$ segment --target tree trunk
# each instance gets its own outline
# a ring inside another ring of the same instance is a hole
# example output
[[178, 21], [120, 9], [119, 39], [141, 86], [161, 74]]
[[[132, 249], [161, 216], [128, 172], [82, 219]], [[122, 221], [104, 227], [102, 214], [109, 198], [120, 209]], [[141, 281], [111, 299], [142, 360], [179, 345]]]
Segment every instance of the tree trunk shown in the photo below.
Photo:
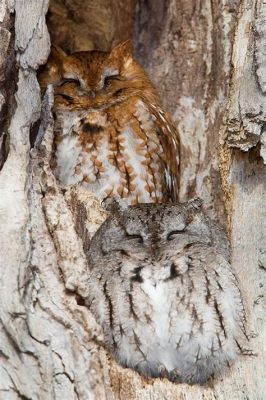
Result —
[[[52, 88], [48, 90], [41, 105], [40, 91], [35, 72], [48, 58], [50, 41], [45, 19], [49, 0], [0, 0], [0, 117], [1, 125], [0, 148], [0, 204], [0, 400], [34, 399], [100, 399], [244, 400], [264, 400], [266, 391], [266, 359], [265, 348], [266, 334], [265, 303], [266, 239], [266, 136], [265, 132], [266, 110], [265, 96], [266, 88], [265, 50], [266, 36], [266, 4], [261, 0], [163, 0], [140, 0], [136, 1], [94, 0], [51, 0], [48, 22], [53, 41], [68, 50], [107, 49], [112, 45], [133, 35], [136, 54], [159, 89], [165, 108], [172, 112], [181, 136], [181, 201], [198, 196], [202, 198], [207, 212], [225, 226], [231, 239], [232, 262], [241, 286], [247, 313], [250, 346], [257, 356], [243, 357], [223, 376], [204, 386], [171, 383], [165, 379], [145, 379], [132, 370], [120, 367], [104, 349], [102, 332], [82, 300], [87, 296], [86, 280], [87, 270], [85, 253], [91, 236], [107, 215], [93, 195], [75, 187], [62, 193], [49, 167], [53, 141]], [[31, 150], [30, 136], [36, 145]]]

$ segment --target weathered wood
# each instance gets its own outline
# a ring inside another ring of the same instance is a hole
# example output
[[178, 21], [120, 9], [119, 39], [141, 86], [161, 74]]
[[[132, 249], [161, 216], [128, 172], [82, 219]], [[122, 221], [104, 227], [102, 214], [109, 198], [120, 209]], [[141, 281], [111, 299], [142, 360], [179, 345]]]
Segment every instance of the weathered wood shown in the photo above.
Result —
[[[250, 346], [259, 355], [242, 357], [228, 373], [206, 386], [175, 385], [164, 379], [146, 379], [129, 369], [123, 369], [105, 352], [101, 330], [84, 304], [87, 293], [87, 267], [85, 254], [91, 235], [105, 217], [105, 212], [93, 196], [75, 187], [62, 194], [49, 166], [53, 141], [52, 90], [48, 90], [42, 108], [36, 70], [47, 59], [50, 43], [45, 23], [48, 0], [20, 0], [15, 2], [1, 0], [0, 5], [1, 36], [0, 69], [0, 86], [6, 107], [3, 129], [10, 144], [0, 149], [3, 165], [0, 176], [0, 400], [19, 399], [103, 399], [244, 400], [264, 400], [266, 391], [265, 317], [266, 215], [265, 167], [261, 156], [265, 159], [265, 56], [264, 52], [265, 30], [265, 5], [263, 1], [240, 0], [210, 1], [138, 1], [135, 31], [136, 53], [149, 72], [154, 82], [160, 89], [164, 105], [174, 114], [182, 139], [181, 200], [196, 196], [202, 197], [209, 213], [226, 225], [231, 237], [233, 264], [238, 276], [247, 310], [248, 328], [251, 337]], [[51, 0], [50, 24], [53, 38], [71, 50], [79, 50], [92, 46], [107, 48], [113, 43], [125, 39], [132, 28], [133, 2], [108, 2], [116, 5], [113, 14], [108, 7], [109, 19], [94, 37], [84, 16], [91, 11], [90, 20], [100, 21], [103, 14], [102, 2], [59, 1]], [[35, 149], [30, 151], [29, 128], [40, 118], [41, 123]], [[55, 22], [67, 16], [74, 29], [71, 35]], [[9, 67], [15, 51], [19, 64], [19, 71]], [[86, 12], [80, 21], [83, 5]], [[15, 33], [12, 37], [12, 28], [15, 23]], [[13, 83], [9, 86], [9, 76]]]
[[225, 108], [231, 70], [231, 57], [235, 24], [239, 1], [211, 1], [207, 0], [199, 2], [182, 0], [178, 1], [172, 0], [163, 2], [150, 0], [146, 1], [140, 0], [137, 14], [136, 49], [138, 57], [147, 69], [155, 84], [160, 90], [164, 106], [171, 111], [177, 124], [181, 139], [181, 185], [180, 200], [185, 201], [189, 198], [199, 196], [204, 200], [204, 206], [211, 215], [225, 224], [225, 216], [218, 160], [219, 148], [219, 132]]
[[11, 31], [14, 24], [14, 17], [6, 7], [6, 4], [3, 0], [0, 4], [0, 169], [1, 169], [7, 156], [9, 149], [9, 143], [8, 128], [15, 104], [14, 96], [16, 83], [17, 69], [15, 61], [14, 36], [14, 32]]

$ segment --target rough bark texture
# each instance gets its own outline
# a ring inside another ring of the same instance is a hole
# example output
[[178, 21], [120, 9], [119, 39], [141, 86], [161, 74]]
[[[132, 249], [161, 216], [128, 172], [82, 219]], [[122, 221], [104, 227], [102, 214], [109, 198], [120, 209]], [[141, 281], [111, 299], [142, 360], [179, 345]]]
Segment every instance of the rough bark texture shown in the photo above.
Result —
[[[0, 172], [0, 376], [0, 400], [27, 399], [98, 399], [249, 400], [264, 400], [266, 390], [265, 317], [266, 219], [265, 132], [266, 105], [265, 100], [265, 5], [263, 1], [240, 0], [212, 1], [139, 0], [136, 13], [134, 38], [137, 55], [160, 90], [164, 104], [173, 114], [179, 128], [182, 144], [181, 163], [181, 200], [196, 196], [201, 196], [209, 213], [226, 225], [231, 237], [232, 249], [232, 262], [237, 273], [246, 305], [251, 348], [257, 353], [257, 357], [244, 357], [224, 376], [207, 386], [175, 385], [164, 379], [145, 379], [133, 371], [121, 368], [104, 350], [101, 331], [82, 301], [86, 296], [87, 265], [84, 252], [89, 244], [90, 237], [104, 219], [106, 214], [93, 195], [75, 187], [62, 194], [50, 169], [49, 162], [52, 148], [53, 122], [51, 111], [53, 95], [50, 87], [42, 104], [35, 72], [48, 56], [50, 44], [45, 22], [48, 0], [1, 0], [0, 5], [0, 81], [1, 131], [6, 136], [0, 151], [3, 166]], [[113, 43], [126, 39], [131, 33], [134, 2], [92, 1], [87, 2], [51, 0], [49, 23], [53, 39], [70, 51], [96, 47], [107, 49]], [[40, 126], [35, 148], [30, 150], [30, 129], [40, 119]], [[18, 61], [19, 71], [14, 66], [14, 50]]]
[[[209, 210], [210, 214], [224, 223], [225, 218], [218, 160], [219, 134], [228, 88], [230, 73], [230, 61], [233, 43], [233, 36], [239, 1], [177, 1], [173, 0], [164, 2], [140, 0], [137, 14], [136, 39], [136, 51], [160, 91], [165, 107], [171, 111], [179, 129], [181, 138], [181, 185], [180, 200], [185, 201], [189, 198], [198, 196], [204, 199], [205, 208]], [[155, 27], [160, 25], [160, 29], [154, 36]]]
[[14, 17], [10, 12], [6, 10], [5, 3], [0, 4], [0, 52], [1, 56], [0, 61], [0, 124], [1, 128], [0, 135], [0, 169], [1, 169], [8, 153], [9, 147], [8, 128], [15, 103], [14, 98], [16, 80], [17, 70], [15, 60], [14, 37]]

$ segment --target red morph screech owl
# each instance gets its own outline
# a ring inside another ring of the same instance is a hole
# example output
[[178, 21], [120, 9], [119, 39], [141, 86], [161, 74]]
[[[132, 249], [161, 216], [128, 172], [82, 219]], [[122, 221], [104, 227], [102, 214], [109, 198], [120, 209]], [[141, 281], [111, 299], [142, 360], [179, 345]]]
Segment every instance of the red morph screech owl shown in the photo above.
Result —
[[149, 203], [158, 203], [177, 200], [179, 169], [179, 139], [171, 118], [161, 109], [158, 95], [145, 72], [132, 55], [131, 42], [127, 41], [115, 47], [109, 52], [96, 51], [82, 52], [66, 55], [60, 48], [53, 48], [46, 67], [39, 75], [42, 90], [49, 84], [53, 84], [55, 99], [53, 111], [55, 116], [55, 150], [53, 164], [54, 171], [62, 186], [80, 184], [97, 195], [100, 200], [112, 197], [122, 197], [128, 204]]

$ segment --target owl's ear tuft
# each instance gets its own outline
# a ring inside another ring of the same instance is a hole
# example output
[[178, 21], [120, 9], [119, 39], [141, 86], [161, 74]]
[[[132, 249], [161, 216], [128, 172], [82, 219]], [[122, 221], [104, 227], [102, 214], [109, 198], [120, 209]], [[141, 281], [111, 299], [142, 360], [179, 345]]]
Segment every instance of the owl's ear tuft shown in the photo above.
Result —
[[202, 210], [203, 200], [199, 198], [194, 198], [196, 199], [189, 200], [187, 204], [188, 204], [188, 209], [196, 211], [200, 211]]
[[133, 52], [133, 43], [131, 39], [126, 40], [126, 41], [119, 44], [112, 49], [110, 55], [113, 57], [119, 57], [120, 59], [124, 58], [125, 59], [132, 58]]
[[111, 203], [107, 206], [107, 210], [110, 215], [116, 214], [116, 213], [120, 214], [127, 210], [129, 206], [128, 205], [123, 199], [116, 197], [118, 198], [113, 198]]
[[48, 59], [46, 66], [41, 67], [38, 73], [38, 77], [42, 93], [45, 91], [46, 87], [50, 84], [55, 85], [59, 83], [62, 77], [62, 67], [67, 56], [67, 55], [60, 47], [52, 45], [51, 52]]
[[48, 62], [50, 60], [54, 60], [62, 62], [67, 56], [67, 55], [61, 47], [54, 45], [51, 46], [51, 51]]

